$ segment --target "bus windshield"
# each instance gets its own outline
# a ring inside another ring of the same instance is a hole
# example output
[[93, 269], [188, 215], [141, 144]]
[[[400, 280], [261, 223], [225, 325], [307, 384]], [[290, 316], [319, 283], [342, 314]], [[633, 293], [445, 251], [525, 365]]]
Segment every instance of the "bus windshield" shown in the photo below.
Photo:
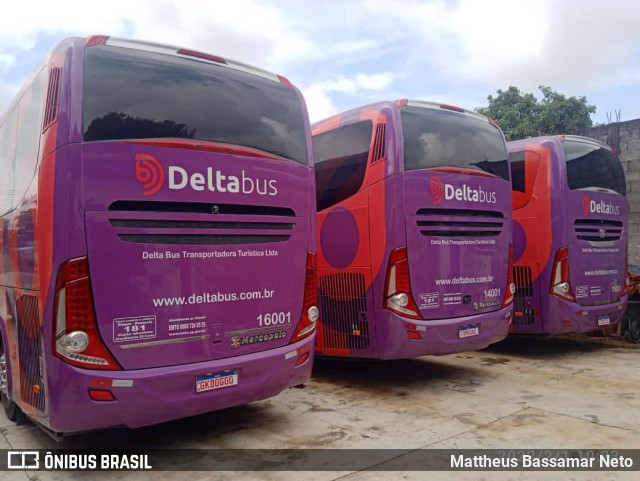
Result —
[[440, 167], [456, 167], [483, 171], [509, 181], [509, 172], [505, 142], [499, 130], [488, 123], [471, 116], [455, 112], [439, 109], [407, 106], [401, 109], [402, 128], [404, 137], [404, 171]]
[[602, 188], [617, 192], [622, 195], [626, 195], [626, 185], [624, 173], [620, 160], [609, 150], [594, 143], [581, 141], [565, 140], [563, 146], [567, 168], [567, 178], [569, 189], [574, 190], [588, 188]]
[[182, 138], [239, 145], [262, 150], [306, 165], [308, 161], [305, 126], [300, 100], [295, 90], [277, 82], [225, 66], [169, 55], [112, 46], [95, 46], [86, 49], [84, 74], [83, 133], [85, 141], [161, 138]]

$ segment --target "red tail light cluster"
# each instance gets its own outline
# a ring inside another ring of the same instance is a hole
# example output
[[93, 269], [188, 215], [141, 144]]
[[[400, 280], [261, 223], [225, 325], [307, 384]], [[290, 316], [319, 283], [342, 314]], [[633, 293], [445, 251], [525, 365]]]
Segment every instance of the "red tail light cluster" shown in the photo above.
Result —
[[296, 342], [310, 335], [314, 332], [319, 315], [319, 311], [317, 305], [317, 279], [316, 275], [317, 267], [317, 254], [308, 251], [307, 258], [303, 307], [299, 322], [294, 332], [291, 342]]
[[60, 268], [57, 279], [54, 309], [55, 323], [54, 321], [53, 352], [55, 356], [72, 365], [83, 368], [103, 370], [121, 370], [120, 366], [108, 350], [99, 334], [95, 313], [87, 258], [83, 257], [66, 261]]
[[502, 306], [506, 307], [513, 302], [515, 291], [516, 293], [516, 287], [514, 283], [513, 264], [513, 244], [509, 244], [508, 272], [507, 283], [505, 294], [503, 298]]
[[412, 294], [409, 275], [409, 266], [406, 245], [393, 250], [390, 256], [386, 278], [384, 307], [389, 310], [402, 316], [414, 319], [423, 319], [414, 300]]
[[561, 298], [573, 302], [577, 302], [571, 287], [569, 269], [569, 251], [567, 246], [558, 249], [557, 253], [556, 253], [552, 271], [550, 291], [551, 294]]

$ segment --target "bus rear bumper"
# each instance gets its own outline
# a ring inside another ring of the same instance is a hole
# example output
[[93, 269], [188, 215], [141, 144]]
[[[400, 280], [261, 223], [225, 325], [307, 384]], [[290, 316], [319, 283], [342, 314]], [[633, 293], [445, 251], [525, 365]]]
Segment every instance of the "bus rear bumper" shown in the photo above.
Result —
[[[56, 433], [67, 434], [117, 427], [136, 428], [156, 424], [245, 404], [275, 396], [287, 388], [305, 383], [311, 375], [314, 352], [315, 334], [299, 342], [267, 351], [226, 359], [167, 367], [124, 371], [100, 371], [79, 369], [54, 359], [57, 371], [49, 380], [49, 398], [50, 412], [46, 419], [34, 419]], [[238, 371], [238, 384], [196, 393], [196, 377], [213, 373], [221, 373], [228, 371]], [[116, 401], [94, 401], [89, 396], [89, 389], [108, 390], [114, 395]]]
[[[626, 308], [628, 295], [624, 294], [617, 302], [602, 305], [590, 306], [582, 306], [576, 303], [567, 301], [551, 296], [549, 319], [549, 324], [545, 328], [545, 332], [552, 334], [577, 333], [586, 333], [599, 330], [608, 325], [616, 325], [620, 320]], [[598, 319], [601, 319], [601, 325], [598, 324]]]
[[[376, 319], [384, 321], [378, 323], [377, 335], [379, 347], [378, 355], [379, 359], [399, 359], [416, 357], [428, 355], [443, 355], [466, 351], [479, 350], [503, 339], [508, 335], [512, 317], [512, 305], [497, 311], [452, 319], [421, 321], [417, 321], [399, 316], [387, 310], [381, 309], [376, 311]], [[478, 330], [477, 334], [461, 337], [472, 332], [475, 326]], [[418, 333], [421, 339], [413, 339], [409, 336], [418, 337], [410, 332]]]

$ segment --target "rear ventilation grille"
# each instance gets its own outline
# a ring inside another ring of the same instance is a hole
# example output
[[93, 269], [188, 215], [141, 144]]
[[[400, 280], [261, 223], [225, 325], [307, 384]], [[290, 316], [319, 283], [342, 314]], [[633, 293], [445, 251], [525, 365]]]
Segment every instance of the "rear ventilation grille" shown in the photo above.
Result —
[[377, 161], [383, 158], [385, 153], [385, 139], [386, 123], [379, 123], [376, 127], [372, 151], [371, 160], [372, 163]]
[[[484, 211], [465, 209], [420, 209], [416, 212], [418, 216], [427, 216], [429, 220], [418, 218], [416, 223], [422, 235], [434, 237], [494, 237], [498, 236], [502, 233], [503, 221], [497, 219], [503, 219], [503, 213], [495, 211]], [[489, 218], [486, 220], [475, 220], [482, 217]]]
[[290, 223], [270, 222], [247, 222], [225, 221], [203, 221], [181, 220], [154, 220], [132, 219], [110, 219], [111, 226], [117, 228], [135, 228], [158, 229], [248, 229], [271, 230], [293, 230], [294, 224]]
[[514, 325], [523, 326], [533, 325], [535, 321], [535, 314], [534, 310], [531, 306], [531, 302], [533, 297], [533, 293], [532, 272], [530, 267], [526, 266], [514, 266], [513, 270], [514, 276], [514, 281], [516, 288], [514, 299]]
[[195, 245], [222, 245], [245, 244], [257, 244], [283, 242], [290, 239], [290, 235], [235, 235], [213, 234], [118, 234], [119, 238], [126, 242], [145, 244]]
[[339, 273], [320, 277], [320, 296], [321, 318], [323, 326], [324, 346], [331, 349], [368, 349], [370, 341], [369, 326], [367, 315], [365, 278], [363, 274], [351, 273]]
[[594, 242], [603, 242], [619, 240], [622, 236], [623, 230], [623, 223], [618, 221], [591, 219], [577, 219], [574, 224], [574, 228], [576, 236], [579, 240]]
[[23, 401], [41, 412], [45, 411], [45, 391], [43, 379], [41, 373], [42, 351], [40, 335], [38, 297], [30, 295], [24, 295], [16, 299], [18, 350], [20, 373], [20, 396]]
[[161, 212], [184, 213], [209, 214], [246, 215], [252, 215], [283, 216], [294, 217], [295, 213], [292, 209], [283, 207], [230, 204], [201, 203], [191, 202], [173, 202], [151, 201], [116, 201], [110, 205], [109, 210], [112, 211], [145, 212]]
[[43, 121], [42, 129], [43, 133], [57, 118], [59, 94], [59, 90], [61, 71], [60, 67], [53, 67], [50, 71], [45, 110]]
[[489, 211], [469, 209], [456, 209], [422, 208], [417, 211], [417, 215], [439, 216], [480, 217], [503, 218], [504, 216], [502, 212], [496, 211]]

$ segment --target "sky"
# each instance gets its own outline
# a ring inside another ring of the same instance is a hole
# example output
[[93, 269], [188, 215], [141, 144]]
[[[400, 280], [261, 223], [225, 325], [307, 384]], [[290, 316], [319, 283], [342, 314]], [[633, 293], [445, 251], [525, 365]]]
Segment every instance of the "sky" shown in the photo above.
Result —
[[332, 0], [271, 0], [111, 0], [103, 2], [59, 0], [55, 1], [4, 1], [0, 18], [0, 117], [24, 81], [56, 43], [67, 37], [100, 34], [158, 42], [208, 52], [258, 66], [287, 77], [303, 92], [312, 122], [374, 101], [404, 98], [444, 102], [470, 109], [487, 105], [487, 96], [512, 85], [537, 95], [539, 85], [547, 85], [568, 96], [585, 96], [597, 109], [592, 121], [603, 123], [620, 108], [622, 121], [640, 118], [640, 3], [636, 0]]

